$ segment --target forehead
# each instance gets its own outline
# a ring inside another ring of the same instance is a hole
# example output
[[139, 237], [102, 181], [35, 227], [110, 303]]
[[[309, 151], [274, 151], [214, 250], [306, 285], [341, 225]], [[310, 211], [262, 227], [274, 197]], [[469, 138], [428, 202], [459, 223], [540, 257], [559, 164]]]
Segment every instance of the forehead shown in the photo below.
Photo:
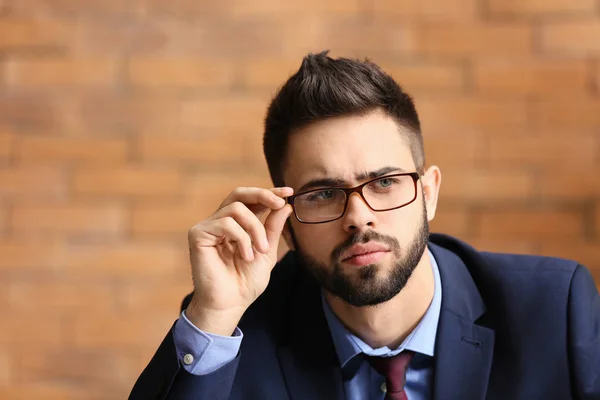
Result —
[[389, 166], [401, 168], [407, 171], [414, 171], [415, 167], [407, 135], [392, 118], [381, 112], [373, 112], [365, 115], [343, 116], [320, 121], [295, 132], [290, 136], [287, 152], [287, 161], [283, 171], [286, 185], [297, 188], [312, 179], [327, 178], [343, 179], [349, 183], [356, 183], [355, 176], [365, 174]]

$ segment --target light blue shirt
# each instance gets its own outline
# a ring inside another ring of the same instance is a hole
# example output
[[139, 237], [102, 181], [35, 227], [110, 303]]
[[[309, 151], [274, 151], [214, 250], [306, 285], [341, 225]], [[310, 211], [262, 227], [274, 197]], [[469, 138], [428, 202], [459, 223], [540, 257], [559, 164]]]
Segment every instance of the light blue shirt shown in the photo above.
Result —
[[[433, 361], [435, 342], [442, 298], [441, 281], [437, 264], [429, 249], [428, 251], [434, 274], [434, 294], [432, 302], [421, 321], [398, 348], [393, 350], [386, 347], [373, 349], [360, 339], [349, 332], [331, 310], [324, 298], [322, 304], [344, 375], [351, 374], [344, 382], [344, 389], [349, 400], [367, 399], [382, 400], [385, 396], [381, 389], [385, 379], [371, 368], [369, 364], [356, 356], [363, 352], [370, 355], [379, 355], [392, 356], [405, 349], [412, 350], [415, 354], [407, 372], [405, 389], [410, 400], [420, 400], [431, 399], [433, 376]], [[173, 335], [179, 358], [188, 372], [198, 375], [208, 374], [230, 362], [237, 356], [244, 335], [238, 327], [232, 336], [227, 337], [203, 332], [190, 322], [183, 311], [175, 324]]]

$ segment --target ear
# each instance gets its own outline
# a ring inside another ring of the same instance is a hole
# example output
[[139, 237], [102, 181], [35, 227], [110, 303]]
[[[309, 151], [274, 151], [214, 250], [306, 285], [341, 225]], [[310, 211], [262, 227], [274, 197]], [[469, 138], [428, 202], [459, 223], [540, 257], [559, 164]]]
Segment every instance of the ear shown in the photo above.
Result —
[[436, 166], [430, 166], [421, 177], [421, 181], [424, 195], [428, 221], [430, 222], [434, 219], [437, 207], [438, 197], [441, 184], [441, 170]]

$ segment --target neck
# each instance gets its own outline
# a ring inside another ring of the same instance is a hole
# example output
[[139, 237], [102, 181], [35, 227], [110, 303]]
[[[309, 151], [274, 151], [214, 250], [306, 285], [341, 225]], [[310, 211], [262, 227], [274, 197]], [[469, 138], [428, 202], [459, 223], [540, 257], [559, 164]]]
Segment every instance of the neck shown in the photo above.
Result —
[[395, 297], [384, 303], [370, 307], [354, 307], [328, 292], [325, 293], [326, 300], [333, 311], [346, 327], [350, 331], [374, 349], [384, 346], [394, 349], [398, 347], [415, 328], [421, 320], [432, 301], [434, 292], [434, 279], [431, 262], [426, 250], [405, 286]]

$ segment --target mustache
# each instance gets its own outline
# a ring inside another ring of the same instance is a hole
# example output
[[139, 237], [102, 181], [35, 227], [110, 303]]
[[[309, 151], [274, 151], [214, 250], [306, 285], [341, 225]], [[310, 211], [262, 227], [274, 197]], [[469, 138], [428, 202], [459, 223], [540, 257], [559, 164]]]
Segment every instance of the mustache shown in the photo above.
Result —
[[359, 232], [352, 234], [333, 250], [330, 257], [332, 262], [336, 262], [347, 249], [356, 244], [365, 244], [371, 241], [379, 242], [388, 246], [393, 253], [398, 254], [400, 246], [396, 238], [376, 232], [376, 231], [368, 230], [370, 231]]

